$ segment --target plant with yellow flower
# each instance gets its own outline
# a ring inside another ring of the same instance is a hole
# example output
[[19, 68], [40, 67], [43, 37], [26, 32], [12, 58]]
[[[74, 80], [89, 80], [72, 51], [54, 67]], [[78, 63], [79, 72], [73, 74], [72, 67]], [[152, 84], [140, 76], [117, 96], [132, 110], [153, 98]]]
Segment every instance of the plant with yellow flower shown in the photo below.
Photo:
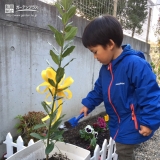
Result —
[[[46, 160], [48, 160], [49, 156], [49, 154], [54, 148], [55, 142], [63, 139], [62, 135], [63, 133], [64, 132], [59, 130], [58, 127], [62, 121], [62, 119], [64, 115], [61, 116], [63, 101], [64, 98], [71, 99], [72, 95], [71, 91], [68, 89], [73, 82], [73, 78], [69, 77], [65, 79], [65, 67], [74, 59], [71, 59], [68, 63], [63, 66], [62, 65], [62, 60], [67, 56], [71, 54], [75, 47], [71, 45], [71, 43], [77, 32], [77, 27], [72, 26], [72, 22], [69, 22], [70, 18], [74, 16], [76, 12], [76, 7], [72, 5], [72, 0], [59, 0], [55, 5], [58, 10], [60, 14], [60, 16], [58, 16], [60, 19], [62, 23], [63, 27], [64, 28], [60, 31], [53, 27], [54, 26], [49, 25], [50, 30], [53, 32], [54, 36], [55, 39], [60, 48], [60, 53], [58, 53], [58, 48], [57, 50], [54, 46], [52, 51], [51, 49], [50, 51], [50, 55], [52, 59], [57, 66], [57, 68], [50, 66], [44, 70], [42, 71], [41, 75], [44, 82], [37, 87], [36, 90], [40, 93], [47, 93], [45, 101], [41, 102], [44, 109], [47, 113], [48, 115], [42, 119], [42, 123], [35, 126], [34, 128], [37, 129], [45, 126], [48, 130], [47, 134], [44, 136], [42, 136], [36, 133], [31, 133], [31, 136], [42, 140], [46, 140], [47, 143], [46, 146], [45, 152], [46, 156]], [[45, 87], [45, 88], [42, 92], [40, 89], [40, 87]], [[51, 98], [51, 102], [47, 99]]]

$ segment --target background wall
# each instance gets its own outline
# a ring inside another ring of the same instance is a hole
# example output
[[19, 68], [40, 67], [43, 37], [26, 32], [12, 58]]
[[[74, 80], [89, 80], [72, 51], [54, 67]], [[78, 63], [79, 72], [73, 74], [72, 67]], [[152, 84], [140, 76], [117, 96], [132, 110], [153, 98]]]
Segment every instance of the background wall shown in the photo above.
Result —
[[[56, 46], [56, 42], [53, 39], [53, 34], [49, 31], [48, 24], [52, 25], [57, 28], [61, 28], [61, 25], [57, 16], [58, 14], [54, 6], [51, 6], [35, 0], [1, 0], [0, 3], [0, 103], [1, 101], [0, 110], [0, 158], [5, 152], [5, 145], [2, 144], [7, 133], [11, 132], [12, 135], [17, 135], [14, 126], [17, 122], [14, 118], [18, 115], [23, 115], [29, 111], [39, 111], [43, 109], [40, 103], [44, 99], [44, 95], [38, 94], [35, 89], [39, 84], [43, 82], [41, 76], [41, 71], [48, 66], [46, 60], [50, 61], [51, 64], [52, 61], [49, 55], [49, 50], [53, 48], [50, 44]], [[71, 118], [73, 116], [78, 115], [81, 107], [81, 100], [93, 87], [101, 65], [94, 59], [92, 53], [82, 46], [81, 40], [82, 32], [89, 21], [75, 16], [72, 20], [73, 20], [74, 25], [78, 27], [78, 33], [73, 43], [76, 47], [74, 51], [63, 63], [65, 64], [72, 58], [76, 58], [66, 69], [66, 76], [72, 76], [74, 83], [70, 88], [73, 94], [73, 98], [70, 100], [66, 100], [63, 106], [63, 111], [66, 115], [64, 120]], [[125, 36], [123, 43], [130, 43], [132, 47], [138, 50], [142, 50], [145, 54], [146, 57], [149, 61], [149, 45], [132, 38]], [[36, 5], [38, 8], [36, 12], [20, 12], [16, 11], [17, 6], [24, 6]], [[14, 4], [14, 13], [9, 14], [5, 13], [5, 4]], [[105, 110], [102, 103], [90, 116], [91, 116]]]

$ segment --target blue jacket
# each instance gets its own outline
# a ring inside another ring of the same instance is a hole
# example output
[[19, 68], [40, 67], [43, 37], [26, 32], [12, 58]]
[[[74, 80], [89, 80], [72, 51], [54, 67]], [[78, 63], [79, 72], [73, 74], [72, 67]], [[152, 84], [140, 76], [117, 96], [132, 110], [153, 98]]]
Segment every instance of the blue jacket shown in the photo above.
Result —
[[[158, 129], [160, 125], [160, 89], [156, 81], [156, 77], [151, 68], [148, 62], [146, 61], [142, 52], [138, 52], [132, 49], [130, 45], [124, 45], [122, 54], [114, 60], [108, 65], [102, 65], [101, 70], [100, 68], [99, 76], [95, 84], [94, 90], [93, 90], [82, 100], [82, 104], [91, 110], [92, 110], [102, 102], [104, 102], [106, 111], [110, 118], [109, 123], [110, 134], [113, 139], [117, 142], [125, 144], [138, 144], [147, 140], [153, 135], [154, 131]], [[144, 136], [139, 133], [140, 125], [148, 126], [153, 132], [150, 136]]]

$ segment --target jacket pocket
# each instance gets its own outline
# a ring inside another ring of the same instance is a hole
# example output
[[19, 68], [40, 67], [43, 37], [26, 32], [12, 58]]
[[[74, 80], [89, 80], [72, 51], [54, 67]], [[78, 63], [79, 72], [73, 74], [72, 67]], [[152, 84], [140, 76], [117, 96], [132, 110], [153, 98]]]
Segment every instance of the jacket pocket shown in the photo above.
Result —
[[135, 125], [135, 129], [139, 130], [138, 129], [138, 124], [136, 115], [134, 109], [134, 105], [132, 103], [130, 106], [132, 114], [131, 113], [132, 117], [132, 121], [133, 120]]

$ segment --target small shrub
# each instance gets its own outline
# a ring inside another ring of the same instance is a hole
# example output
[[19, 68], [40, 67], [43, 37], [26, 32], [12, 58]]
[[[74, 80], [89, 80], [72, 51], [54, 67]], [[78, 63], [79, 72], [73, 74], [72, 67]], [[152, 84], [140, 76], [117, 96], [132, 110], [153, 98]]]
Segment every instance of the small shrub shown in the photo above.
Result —
[[43, 136], [46, 134], [46, 127], [44, 127], [37, 129], [38, 130], [33, 129], [35, 125], [40, 124], [38, 123], [42, 123], [41, 120], [43, 118], [47, 115], [40, 111], [40, 112], [31, 111], [33, 112], [27, 112], [29, 113], [22, 116], [22, 115], [15, 116], [17, 117], [14, 117], [20, 121], [15, 125], [16, 130], [17, 128], [17, 133], [22, 136], [23, 140], [24, 140], [24, 144], [27, 145], [31, 138], [32, 139], [35, 141], [39, 140], [30, 136], [30, 133], [34, 132], [33, 131]]

